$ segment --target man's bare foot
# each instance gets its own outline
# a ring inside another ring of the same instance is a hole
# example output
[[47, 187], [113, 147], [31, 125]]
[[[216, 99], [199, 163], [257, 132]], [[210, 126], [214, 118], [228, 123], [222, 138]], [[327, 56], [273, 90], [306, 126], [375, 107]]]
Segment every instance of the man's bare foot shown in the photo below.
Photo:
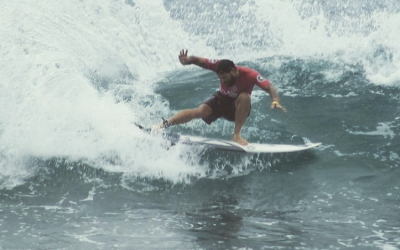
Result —
[[232, 139], [233, 141], [238, 143], [243, 146], [249, 145], [248, 144], [248, 142], [243, 138], [239, 135], [233, 135], [233, 139]]

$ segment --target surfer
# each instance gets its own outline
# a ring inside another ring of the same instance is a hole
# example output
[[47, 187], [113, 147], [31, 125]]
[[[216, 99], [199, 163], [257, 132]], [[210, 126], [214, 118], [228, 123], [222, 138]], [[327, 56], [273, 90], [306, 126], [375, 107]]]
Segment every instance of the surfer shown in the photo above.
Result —
[[271, 109], [279, 109], [286, 113], [286, 109], [280, 105], [277, 91], [271, 83], [256, 71], [247, 67], [237, 66], [230, 60], [225, 59], [219, 60], [211, 59], [195, 56], [187, 56], [188, 50], [181, 50], [179, 56], [179, 60], [182, 65], [189, 65], [193, 64], [206, 69], [214, 71], [220, 80], [220, 89], [198, 107], [193, 109], [188, 109], [180, 111], [171, 117], [159, 124], [152, 126], [151, 130], [156, 131], [174, 125], [186, 123], [192, 120], [201, 118], [209, 125], [220, 117], [224, 118], [235, 123], [232, 140], [242, 145], [246, 145], [249, 143], [240, 134], [242, 128], [247, 118], [250, 114], [251, 104], [251, 94], [255, 84], [270, 95], [272, 101], [271, 105]]

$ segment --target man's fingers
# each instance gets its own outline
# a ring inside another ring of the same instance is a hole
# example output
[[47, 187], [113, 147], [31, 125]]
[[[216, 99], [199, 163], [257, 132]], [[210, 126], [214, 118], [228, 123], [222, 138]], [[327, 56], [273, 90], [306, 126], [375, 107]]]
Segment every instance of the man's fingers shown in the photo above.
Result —
[[271, 107], [271, 109], [273, 109], [277, 108], [283, 111], [284, 112], [286, 112], [286, 108], [278, 104], [272, 104]]
[[188, 50], [186, 50], [182, 49], [180, 52], [180, 56], [187, 56]]

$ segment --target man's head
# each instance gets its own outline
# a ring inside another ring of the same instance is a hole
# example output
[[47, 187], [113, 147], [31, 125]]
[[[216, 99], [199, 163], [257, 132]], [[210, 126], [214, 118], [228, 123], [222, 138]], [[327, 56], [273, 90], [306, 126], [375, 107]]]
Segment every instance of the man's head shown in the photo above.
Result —
[[233, 86], [237, 79], [239, 75], [239, 73], [235, 65], [232, 61], [225, 59], [219, 60], [216, 66], [216, 72], [218, 76], [222, 83], [228, 86]]

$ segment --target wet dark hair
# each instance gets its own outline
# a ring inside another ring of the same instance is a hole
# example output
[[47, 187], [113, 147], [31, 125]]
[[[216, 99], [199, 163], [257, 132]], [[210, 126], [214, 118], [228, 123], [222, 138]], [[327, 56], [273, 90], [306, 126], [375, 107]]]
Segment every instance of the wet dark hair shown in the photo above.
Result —
[[219, 60], [216, 66], [216, 72], [219, 73], [227, 73], [231, 72], [232, 69], [236, 68], [235, 64], [230, 60], [226, 59], [221, 59], [223, 60]]

